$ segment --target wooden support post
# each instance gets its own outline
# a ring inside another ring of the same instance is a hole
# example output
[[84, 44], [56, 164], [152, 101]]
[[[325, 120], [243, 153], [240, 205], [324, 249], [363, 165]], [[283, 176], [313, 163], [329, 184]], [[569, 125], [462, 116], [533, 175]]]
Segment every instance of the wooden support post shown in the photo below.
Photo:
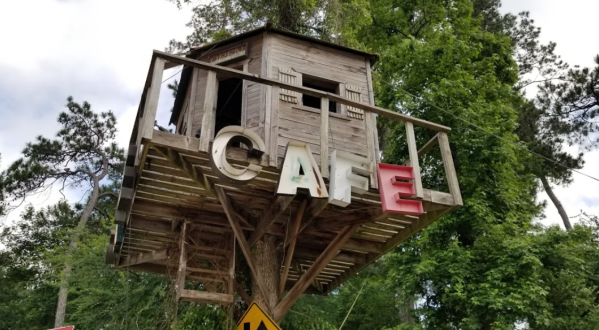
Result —
[[260, 274], [258, 273], [251, 250], [251, 248], [246, 239], [238, 221], [232, 212], [232, 207], [228, 198], [223, 188], [217, 185], [215, 188], [216, 193], [221, 203], [240, 247], [252, 274], [253, 278], [260, 290], [260, 292], [264, 297], [268, 297], [268, 293], [266, 289], [266, 286]]
[[413, 184], [414, 182], [415, 193], [416, 197], [421, 199], [424, 197], [424, 193], [421, 178], [420, 168], [416, 143], [414, 131], [414, 127], [413, 123], [409, 122], [405, 122], [406, 134], [408, 146], [409, 158], [409, 164], [413, 169], [414, 177]]
[[283, 270], [280, 281], [280, 288], [279, 297], [282, 298], [290, 267], [293, 256], [298, 235], [302, 219], [307, 206], [307, 200], [303, 200], [300, 205], [297, 213], [293, 220], [286, 224], [286, 229], [287, 233], [284, 244], [287, 248], [285, 257], [284, 261]]
[[321, 174], [323, 178], [329, 178], [329, 151], [328, 147], [329, 127], [329, 98], [321, 98], [321, 116], [320, 139], [320, 150], [321, 162], [320, 166]]
[[200, 138], [199, 151], [208, 153], [210, 140], [214, 137], [216, 108], [217, 104], [218, 90], [218, 84], [217, 73], [211, 70], [207, 72], [206, 90], [204, 100], [204, 108], [203, 106], [204, 114], [202, 120], [201, 134]]
[[229, 273], [228, 275], [229, 279], [227, 283], [228, 285], [228, 293], [232, 295], [234, 294], [235, 271], [236, 255], [236, 244], [234, 235], [232, 235], [231, 238], [230, 244], [229, 265]]
[[235, 290], [236, 292], [244, 302], [245, 304], [249, 306], [252, 302], [253, 301], [252, 299], [242, 286], [236, 281], [234, 279]]
[[186, 135], [189, 138], [194, 137], [195, 132], [193, 130], [193, 114], [195, 109], [197, 90], [197, 82], [199, 73], [199, 69], [193, 68], [191, 88], [190, 91], [190, 98], [188, 102], [186, 117], [185, 122], [186, 120], [186, 126], [185, 124], [187, 130]]
[[360, 225], [355, 225], [351, 226], [348, 226], [341, 230], [328, 246], [303, 275], [299, 279], [293, 287], [274, 309], [274, 320], [279, 322], [301, 295], [311, 284], [318, 275], [335, 256], [348, 239], [352, 236], [359, 226]]
[[301, 225], [300, 229], [300, 233], [304, 232], [308, 228], [309, 228], [316, 217], [327, 207], [328, 203], [328, 198], [311, 198], [308, 204], [304, 219]]
[[262, 237], [268, 230], [271, 225], [275, 222], [279, 215], [283, 213], [288, 206], [293, 200], [294, 196], [282, 195], [276, 195], [270, 204], [265, 210], [254, 232], [251, 236], [248, 242], [250, 246], [254, 246]]
[[272, 89], [271, 114], [270, 125], [270, 137], [268, 141], [269, 159], [269, 166], [276, 167], [278, 159], [278, 140], [279, 128], [278, 130], [279, 122], [279, 100], [280, 88], [277, 86], [273, 86]]
[[155, 57], [151, 83], [148, 93], [146, 95], [146, 100], [142, 117], [139, 119], [141, 124], [140, 126], [140, 130], [137, 141], [137, 145], [139, 146], [142, 140], [151, 140], [154, 127], [154, 123], [156, 116], [160, 91], [162, 82], [165, 60], [158, 57]]
[[449, 190], [454, 199], [454, 204], [458, 206], [462, 206], [463, 202], [460, 189], [458, 180], [453, 161], [451, 150], [449, 145], [448, 138], [447, 134], [443, 132], [438, 132], [439, 139], [439, 143], [441, 150], [441, 154], [444, 165]]
[[186, 245], [187, 229], [188, 225], [186, 221], [184, 221], [181, 227], [179, 247], [179, 264], [177, 273], [176, 288], [176, 299], [177, 303], [180, 300], [183, 290], [185, 290], [185, 282], [187, 263], [187, 254]]

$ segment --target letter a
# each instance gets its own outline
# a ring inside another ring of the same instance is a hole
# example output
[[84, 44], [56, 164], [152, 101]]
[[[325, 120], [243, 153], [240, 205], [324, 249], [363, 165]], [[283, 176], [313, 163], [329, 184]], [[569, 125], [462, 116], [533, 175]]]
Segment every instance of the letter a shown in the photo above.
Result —
[[288, 195], [297, 195], [297, 188], [303, 188], [308, 190], [312, 198], [328, 198], [328, 193], [319, 169], [311, 153], [309, 146], [305, 143], [291, 141], [288, 143], [279, 180], [277, 187], [277, 194]]

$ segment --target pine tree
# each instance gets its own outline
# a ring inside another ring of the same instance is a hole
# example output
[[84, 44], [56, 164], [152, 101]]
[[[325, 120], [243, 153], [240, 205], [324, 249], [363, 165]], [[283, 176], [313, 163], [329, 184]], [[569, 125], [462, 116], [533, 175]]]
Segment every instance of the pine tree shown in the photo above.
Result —
[[[76, 228], [70, 239], [70, 253], [77, 248], [78, 241], [98, 200], [106, 196], [115, 196], [113, 191], [101, 191], [101, 182], [105, 179], [116, 180], [122, 173], [124, 157], [124, 151], [116, 145], [115, 139], [116, 129], [116, 118], [111, 111], [98, 114], [93, 112], [89, 103], [78, 104], [69, 96], [67, 106], [68, 111], [60, 114], [57, 121], [63, 126], [54, 140], [40, 136], [23, 150], [23, 157], [11, 164], [4, 174], [3, 183], [5, 193], [15, 201], [19, 200], [23, 201], [26, 197], [51, 188], [55, 184], [61, 184], [60, 192], [67, 188], [80, 188], [92, 190], [88, 201], [80, 217]], [[72, 269], [70, 262], [67, 258], [64, 265], [58, 298], [55, 327], [62, 326], [65, 317], [68, 289], [68, 279]]]

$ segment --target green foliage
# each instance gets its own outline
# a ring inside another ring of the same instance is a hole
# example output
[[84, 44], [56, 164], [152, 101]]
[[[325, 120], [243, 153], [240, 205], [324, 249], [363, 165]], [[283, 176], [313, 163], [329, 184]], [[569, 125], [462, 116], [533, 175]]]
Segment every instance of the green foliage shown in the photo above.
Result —
[[[231, 0], [225, 0], [217, 1], [213, 0], [208, 3], [193, 4], [192, 7], [193, 15], [191, 20], [187, 25], [194, 31], [183, 41], [171, 40], [168, 51], [186, 51], [195, 46], [228, 38], [232, 36], [264, 25], [269, 22], [281, 29], [313, 36], [325, 40], [335, 41], [341, 43], [349, 43], [357, 29], [370, 21], [367, 0], [251, 0], [247, 1]], [[192, 4], [190, 0], [168, 0], [180, 6], [183, 4]]]
[[119, 180], [123, 168], [124, 152], [114, 141], [116, 130], [116, 119], [111, 111], [98, 114], [92, 111], [89, 103], [85, 102], [81, 105], [75, 102], [72, 97], [68, 97], [67, 111], [60, 114], [57, 121], [63, 126], [54, 139], [49, 139], [38, 135], [34, 143], [28, 143], [23, 151], [23, 157], [12, 163], [3, 175], [2, 184], [5, 193], [14, 200], [22, 200], [26, 197], [48, 188], [55, 183], [62, 183], [62, 190], [66, 187], [75, 188], [87, 186], [92, 179], [98, 182], [106, 177], [113, 181]]
[[599, 54], [595, 58], [596, 68], [570, 69], [563, 79], [557, 82], [550, 80], [540, 86], [537, 100], [540, 107], [547, 111], [548, 125], [555, 126], [557, 130], [570, 138], [568, 142], [586, 146], [597, 147], [599, 140], [592, 135], [599, 130]]

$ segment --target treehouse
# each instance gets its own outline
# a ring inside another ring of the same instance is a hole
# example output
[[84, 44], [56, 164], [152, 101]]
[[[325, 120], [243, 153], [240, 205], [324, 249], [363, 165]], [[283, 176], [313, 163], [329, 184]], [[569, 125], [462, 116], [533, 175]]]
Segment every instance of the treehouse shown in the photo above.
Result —
[[[371, 66], [378, 58], [374, 55], [266, 26], [225, 40], [193, 49], [183, 57], [154, 51], [131, 139], [116, 214], [117, 229], [113, 231], [106, 258], [114, 267], [168, 275], [176, 278], [176, 299], [223, 305], [232, 304], [237, 296], [248, 304], [256, 299], [278, 322], [303, 293], [328, 294], [356, 273], [449, 211], [463, 204], [449, 146], [447, 127], [376, 107], [373, 95]], [[403, 166], [380, 163], [376, 122], [378, 115], [403, 122], [406, 133], [407, 161]], [[155, 124], [164, 69], [182, 67], [181, 79], [169, 122], [176, 127], [172, 132], [156, 129]], [[423, 187], [418, 159], [435, 147], [439, 148], [445, 172], [446, 192]], [[434, 137], [420, 147], [416, 145], [415, 125], [431, 131]]]

